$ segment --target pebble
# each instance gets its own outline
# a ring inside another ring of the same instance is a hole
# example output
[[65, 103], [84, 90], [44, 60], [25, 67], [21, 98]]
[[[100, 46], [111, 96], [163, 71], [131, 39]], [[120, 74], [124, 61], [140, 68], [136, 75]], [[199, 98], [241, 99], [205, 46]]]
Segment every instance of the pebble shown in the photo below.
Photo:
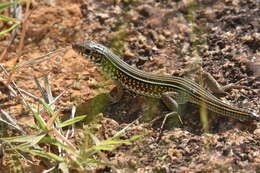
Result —
[[259, 128], [255, 130], [254, 133], [256, 136], [260, 137], [260, 128]]

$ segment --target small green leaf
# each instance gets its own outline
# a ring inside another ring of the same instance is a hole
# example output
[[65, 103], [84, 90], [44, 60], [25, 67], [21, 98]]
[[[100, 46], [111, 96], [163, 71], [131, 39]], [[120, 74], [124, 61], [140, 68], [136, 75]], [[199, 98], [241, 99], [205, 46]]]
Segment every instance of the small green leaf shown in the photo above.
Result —
[[9, 28], [0, 32], [0, 36], [8, 32], [9, 32], [15, 28], [20, 24], [16, 23], [14, 24]]
[[40, 101], [46, 109], [47, 111], [50, 115], [54, 116], [55, 114], [54, 110], [52, 109], [50, 105], [45, 102], [44, 99], [39, 98], [41, 99], [39, 99]]
[[112, 139], [108, 140], [102, 141], [102, 145], [112, 145], [119, 144], [130, 143], [128, 141], [124, 140], [115, 140]]
[[82, 162], [81, 163], [81, 164], [85, 164], [89, 165], [90, 164], [102, 165], [105, 166], [103, 165], [112, 166], [112, 164], [111, 163], [107, 163], [103, 162], [93, 159], [86, 159]]
[[0, 139], [6, 142], [13, 143], [23, 143], [19, 145], [16, 145], [9, 150], [13, 150], [14, 149], [23, 150], [30, 147], [35, 145], [39, 143], [39, 141], [43, 139], [45, 136], [45, 134], [38, 134], [40, 135], [25, 136], [21, 136], [6, 138], [2, 138]]
[[125, 131], [136, 121], [133, 121], [133, 122], [129, 124], [121, 130], [115, 134], [112, 138], [115, 138], [123, 136], [125, 133]]
[[0, 10], [6, 8], [7, 8], [13, 5], [18, 4], [24, 1], [19, 0], [18, 1], [5, 3], [0, 4]]
[[139, 135], [133, 136], [132, 137], [126, 140], [126, 141], [131, 142], [135, 141], [142, 137], [146, 135], [147, 134], [143, 134]]
[[99, 145], [97, 146], [93, 146], [93, 149], [98, 150], [112, 151], [112, 150], [116, 149], [116, 146], [103, 145]]
[[78, 116], [74, 118], [67, 120], [62, 123], [61, 122], [58, 126], [59, 128], [63, 128], [63, 127], [71, 125], [83, 120], [84, 119], [86, 118], [86, 115], [81, 115], [83, 116]]
[[27, 122], [26, 125], [33, 129], [38, 129], [39, 130], [38, 126], [33, 122]]
[[39, 112], [35, 110], [34, 109], [31, 105], [28, 104], [29, 109], [31, 110], [36, 121], [36, 125], [42, 130], [46, 132], [48, 131], [46, 122], [44, 120], [41, 116]]
[[58, 156], [58, 155], [51, 153], [38, 150], [25, 150], [25, 152], [31, 153], [31, 154], [46, 158], [55, 160], [61, 162], [65, 162], [65, 159], [61, 157]]
[[111, 145], [120, 144], [129, 143], [135, 141], [140, 138], [144, 136], [146, 134], [141, 134], [143, 135], [137, 135], [125, 140], [118, 140], [110, 139], [103, 141], [102, 140], [102, 145]]
[[77, 151], [73, 148], [67, 145], [61, 143], [55, 139], [49, 137], [45, 137], [41, 142], [42, 143], [47, 143], [55, 145], [58, 147], [62, 148], [63, 149], [69, 153], [74, 154], [72, 155], [76, 156], [78, 155]]
[[38, 135], [33, 138], [30, 142], [27, 142], [23, 144], [21, 144], [14, 148], [16, 148], [22, 150], [28, 148], [37, 144], [47, 135], [45, 134], [40, 134], [42, 135]]
[[2, 140], [8, 142], [19, 142], [17, 143], [21, 142], [19, 143], [25, 142], [29, 142], [34, 143], [35, 141], [39, 141], [41, 139], [46, 135], [44, 134], [42, 134], [40, 135], [23, 136], [10, 137], [6, 138], [0, 138]]
[[12, 18], [1, 15], [0, 16], [0, 20], [3, 20], [7, 22], [16, 22], [18, 20], [16, 18]]

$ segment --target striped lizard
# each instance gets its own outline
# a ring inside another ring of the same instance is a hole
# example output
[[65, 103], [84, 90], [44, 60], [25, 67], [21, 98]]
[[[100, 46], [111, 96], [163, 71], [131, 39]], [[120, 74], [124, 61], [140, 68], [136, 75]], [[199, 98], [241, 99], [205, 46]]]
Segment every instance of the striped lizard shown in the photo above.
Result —
[[108, 74], [112, 79], [117, 81], [124, 87], [133, 92], [138, 94], [150, 97], [162, 99], [166, 106], [171, 110], [173, 114], [179, 114], [179, 105], [188, 103], [188, 102], [193, 104], [200, 108], [204, 106], [207, 110], [215, 113], [220, 116], [224, 116], [243, 121], [260, 120], [260, 116], [246, 109], [238, 108], [225, 103], [206, 90], [201, 86], [195, 82], [189, 79], [167, 75], [157, 75], [147, 72], [145, 72], [131, 66], [119, 58], [119, 57], [106, 47], [100, 44], [90, 41], [86, 41], [82, 43], [73, 43], [72, 48], [78, 53], [91, 59], [91, 61], [101, 66], [104, 72]]

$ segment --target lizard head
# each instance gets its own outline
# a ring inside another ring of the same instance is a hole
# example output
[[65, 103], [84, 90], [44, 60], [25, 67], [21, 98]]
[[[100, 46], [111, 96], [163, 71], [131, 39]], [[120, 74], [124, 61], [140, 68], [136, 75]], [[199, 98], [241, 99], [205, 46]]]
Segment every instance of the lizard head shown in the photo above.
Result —
[[73, 50], [82, 55], [86, 57], [90, 58], [90, 60], [94, 62], [99, 64], [101, 61], [103, 57], [103, 53], [106, 48], [103, 46], [94, 42], [90, 41], [84, 41], [86, 42], [78, 43], [73, 43], [72, 46]]

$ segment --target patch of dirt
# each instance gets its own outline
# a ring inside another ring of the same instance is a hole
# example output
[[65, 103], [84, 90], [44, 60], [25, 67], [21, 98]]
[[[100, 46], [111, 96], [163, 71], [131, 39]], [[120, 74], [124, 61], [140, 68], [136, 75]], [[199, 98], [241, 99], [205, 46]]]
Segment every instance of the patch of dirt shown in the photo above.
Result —
[[[201, 66], [223, 85], [237, 82], [237, 86], [229, 91], [223, 100], [239, 107], [247, 108], [260, 115], [260, 49], [260, 5], [258, 0], [194, 0], [166, 1], [148, 0], [144, 1], [132, 0], [110, 0], [102, 1], [90, 0], [86, 1], [78, 0], [59, 0], [52, 4], [35, 0], [31, 8], [31, 14], [28, 19], [24, 46], [19, 62], [25, 62], [29, 60], [46, 54], [57, 49], [69, 46], [73, 43], [91, 40], [105, 45], [113, 50], [123, 58], [127, 63], [140, 69], [158, 74], [168, 74], [191, 78]], [[187, 105], [183, 119], [184, 124], [179, 128], [172, 128], [172, 123], [167, 123], [167, 127], [160, 142], [156, 143], [161, 121], [155, 122], [153, 129], [147, 125], [147, 121], [155, 117], [166, 114], [168, 110], [161, 102], [140, 96], [133, 96], [129, 93], [125, 92], [118, 103], [109, 102], [105, 109], [99, 108], [106, 118], [113, 119], [117, 122], [110, 126], [104, 119], [103, 124], [103, 132], [108, 136], [114, 135], [113, 129], [121, 129], [141, 115], [144, 120], [131, 127], [127, 135], [136, 135], [144, 131], [149, 135], [131, 144], [126, 144], [107, 154], [110, 160], [119, 168], [127, 172], [260, 172], [260, 140], [259, 123], [245, 123], [227, 118], [218, 117], [213, 114], [209, 114], [209, 133], [204, 133], [198, 111]], [[29, 92], [39, 95], [33, 78], [48, 74], [50, 79], [54, 96], [58, 96], [62, 91], [67, 90], [66, 94], [58, 101], [58, 105], [68, 107], [74, 104], [80, 109], [84, 109], [84, 105], [101, 93], [109, 93], [115, 85], [104, 77], [102, 72], [93, 64], [70, 49], [69, 49], [58, 56], [53, 57], [48, 60], [32, 66], [22, 67], [11, 76], [19, 87]], [[17, 100], [7, 100], [8, 91], [3, 83], [0, 106], [22, 121], [28, 121], [32, 118]], [[19, 40], [17, 36], [1, 63], [10, 71], [16, 62]], [[7, 46], [11, 36], [7, 34], [0, 39], [0, 53]], [[100, 167], [98, 171], [105, 172], [108, 168]], [[0, 23], [0, 28], [5, 26]], [[4, 84], [8, 80], [3, 80]]]

